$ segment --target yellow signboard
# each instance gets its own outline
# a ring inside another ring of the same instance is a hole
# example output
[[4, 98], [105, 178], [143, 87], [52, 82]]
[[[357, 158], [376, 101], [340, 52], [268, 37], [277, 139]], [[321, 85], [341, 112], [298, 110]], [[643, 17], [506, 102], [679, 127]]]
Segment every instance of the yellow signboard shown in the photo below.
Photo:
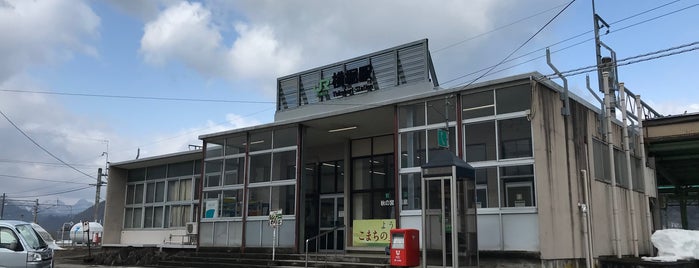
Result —
[[390, 239], [390, 230], [395, 228], [395, 219], [375, 219], [371, 220], [353, 220], [353, 246], [360, 247], [384, 247], [389, 245]]

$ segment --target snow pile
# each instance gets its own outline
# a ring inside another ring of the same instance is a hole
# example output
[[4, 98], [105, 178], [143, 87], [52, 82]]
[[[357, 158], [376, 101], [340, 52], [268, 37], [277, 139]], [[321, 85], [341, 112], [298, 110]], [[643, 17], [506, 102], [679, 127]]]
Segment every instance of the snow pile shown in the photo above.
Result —
[[666, 229], [662, 230], [657, 230], [651, 237], [651, 241], [658, 250], [658, 257], [643, 257], [643, 260], [652, 261], [661, 261], [670, 262], [685, 259], [699, 259], [699, 231], [676, 229]]

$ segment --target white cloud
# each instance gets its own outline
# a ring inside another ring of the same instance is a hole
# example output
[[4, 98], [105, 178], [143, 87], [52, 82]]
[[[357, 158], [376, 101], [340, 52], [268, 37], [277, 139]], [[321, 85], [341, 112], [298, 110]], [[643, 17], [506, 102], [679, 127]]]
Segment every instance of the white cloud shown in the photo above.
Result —
[[225, 114], [225, 123], [216, 123], [209, 120], [202, 126], [183, 129], [175, 133], [163, 134], [155, 138], [155, 142], [141, 146], [141, 157], [148, 157], [172, 153], [189, 150], [189, 145], [200, 145], [203, 143], [197, 137], [204, 133], [214, 133], [252, 126], [261, 124], [262, 123], [254, 119], [236, 114]]
[[50, 64], [70, 58], [76, 52], [96, 56], [98, 51], [86, 41], [97, 37], [100, 24], [100, 19], [84, 1], [54, 0], [44, 1], [4, 0], [3, 5], [0, 5], [0, 35], [3, 39], [0, 43], [0, 83], [13, 75], [20, 73], [32, 66], [44, 64]]
[[699, 103], [682, 103], [674, 101], [672, 102], [660, 102], [648, 101], [648, 104], [655, 110], [659, 113], [664, 116], [671, 115], [679, 115], [687, 113], [699, 113]]

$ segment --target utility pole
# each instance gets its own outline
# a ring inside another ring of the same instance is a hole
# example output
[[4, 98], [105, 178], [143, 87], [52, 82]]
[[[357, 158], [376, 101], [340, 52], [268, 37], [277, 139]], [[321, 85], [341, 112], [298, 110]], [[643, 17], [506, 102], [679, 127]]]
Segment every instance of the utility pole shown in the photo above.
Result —
[[34, 217], [33, 222], [35, 223], [39, 223], [37, 221], [38, 214], [39, 200], [37, 199], [35, 200], [34, 213], [33, 211]]
[[99, 221], [98, 213], [100, 201], [100, 196], [101, 188], [104, 184], [102, 181], [102, 176], [103, 176], [102, 172], [102, 168], [98, 168], [97, 183], [95, 184], [89, 184], [95, 186], [96, 186], [96, 191], [94, 207], [94, 221], [97, 222]]
[[5, 199], [6, 195], [4, 192], [2, 195], [2, 202], [0, 206], [0, 219], [2, 219], [4, 214]]

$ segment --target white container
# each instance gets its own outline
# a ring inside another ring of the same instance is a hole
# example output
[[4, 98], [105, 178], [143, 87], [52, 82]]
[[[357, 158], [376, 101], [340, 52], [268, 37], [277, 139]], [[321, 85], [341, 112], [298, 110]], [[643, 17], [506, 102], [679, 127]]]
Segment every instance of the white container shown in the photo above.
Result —
[[89, 234], [84, 230], [84, 226], [82, 222], [76, 224], [71, 228], [70, 233], [70, 238], [73, 244], [86, 244], [88, 240], [92, 243], [96, 233], [101, 239], [103, 232], [103, 226], [96, 222], [89, 222]]

